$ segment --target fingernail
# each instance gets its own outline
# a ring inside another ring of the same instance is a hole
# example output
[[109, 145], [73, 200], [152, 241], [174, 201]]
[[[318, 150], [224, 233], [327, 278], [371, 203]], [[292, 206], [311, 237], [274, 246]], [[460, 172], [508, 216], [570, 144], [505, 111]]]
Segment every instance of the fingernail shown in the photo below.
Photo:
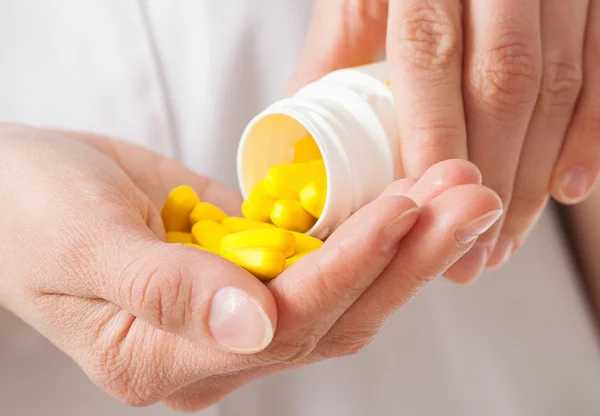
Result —
[[457, 240], [462, 244], [467, 244], [471, 243], [488, 230], [500, 218], [503, 213], [502, 208], [497, 210], [493, 210], [474, 220], [457, 230], [456, 235]]
[[515, 245], [512, 239], [502, 235], [500, 235], [491, 255], [487, 263], [487, 267], [493, 268], [498, 267], [505, 263], [512, 256], [514, 249]]
[[408, 231], [414, 224], [417, 218], [419, 211], [418, 206], [405, 211], [396, 218], [389, 224], [387, 226], [384, 232], [386, 244], [394, 249], [398, 242]]
[[584, 197], [588, 190], [590, 179], [588, 171], [583, 168], [573, 168], [564, 173], [561, 179], [560, 190], [565, 202], [577, 202]]
[[232, 287], [227, 287], [220, 290], [214, 295], [211, 305], [209, 321], [209, 326], [215, 340], [224, 347], [232, 352], [251, 353], [260, 351], [269, 345], [273, 337], [273, 329], [270, 319], [262, 307], [245, 292], [240, 289]]

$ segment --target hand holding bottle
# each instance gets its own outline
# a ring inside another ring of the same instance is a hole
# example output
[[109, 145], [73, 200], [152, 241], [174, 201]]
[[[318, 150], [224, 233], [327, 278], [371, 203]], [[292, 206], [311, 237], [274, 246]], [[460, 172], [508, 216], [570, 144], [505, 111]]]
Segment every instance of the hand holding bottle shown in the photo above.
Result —
[[483, 182], [500, 194], [506, 213], [447, 274], [451, 279], [465, 281], [474, 278], [486, 266], [498, 266], [511, 257], [522, 244], [549, 197], [566, 204], [579, 202], [588, 196], [597, 178], [600, 165], [600, 143], [597, 139], [600, 129], [600, 78], [598, 54], [600, 43], [600, 1], [554, 0], [537, 1], [503, 0], [355, 0], [337, 1], [321, 0], [316, 2], [313, 20], [297, 71], [290, 84], [290, 92], [336, 69], [370, 63], [387, 53], [401, 144], [401, 150], [406, 176], [419, 177], [434, 163], [451, 158], [468, 158], [482, 170]]

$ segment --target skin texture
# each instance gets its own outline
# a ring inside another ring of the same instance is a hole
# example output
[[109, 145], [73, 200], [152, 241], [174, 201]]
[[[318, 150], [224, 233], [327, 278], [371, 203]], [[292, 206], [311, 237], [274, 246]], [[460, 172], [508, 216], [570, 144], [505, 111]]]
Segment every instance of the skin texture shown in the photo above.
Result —
[[582, 201], [590, 194], [597, 179], [600, 161], [600, 95], [600, 0], [585, 0], [318, 0], [301, 59], [288, 87], [289, 94], [332, 70], [366, 64], [381, 58], [387, 52], [392, 90], [397, 111], [405, 176], [417, 178], [434, 163], [451, 158], [467, 158], [481, 168], [483, 183], [500, 194], [506, 213], [497, 224], [481, 237], [471, 251], [445, 275], [460, 284], [472, 281], [486, 267], [496, 267], [507, 261], [522, 244], [550, 197], [564, 204], [574, 204]]
[[[161, 401], [174, 408], [189, 411], [204, 408], [252, 379], [326, 359], [355, 353], [369, 343], [387, 319], [464, 254], [501, 213], [501, 201], [493, 191], [482, 185], [479, 170], [468, 161], [450, 160], [434, 165], [417, 181], [407, 179], [392, 184], [380, 197], [357, 212], [328, 239], [322, 249], [302, 259], [267, 286], [240, 268], [210, 253], [180, 245], [166, 244], [158, 210], [168, 191], [179, 184], [190, 184], [205, 201], [215, 203], [230, 213], [238, 212], [241, 197], [210, 179], [200, 177], [182, 166], [143, 149], [114, 140], [83, 134], [42, 130], [24, 126], [2, 125], [0, 129], [0, 262], [0, 305], [16, 314], [68, 354], [97, 385], [121, 401], [137, 407]], [[246, 316], [214, 320], [216, 295], [225, 287], [241, 291], [261, 309], [266, 328], [255, 350], [238, 353], [219, 341], [227, 330], [248, 324]]]

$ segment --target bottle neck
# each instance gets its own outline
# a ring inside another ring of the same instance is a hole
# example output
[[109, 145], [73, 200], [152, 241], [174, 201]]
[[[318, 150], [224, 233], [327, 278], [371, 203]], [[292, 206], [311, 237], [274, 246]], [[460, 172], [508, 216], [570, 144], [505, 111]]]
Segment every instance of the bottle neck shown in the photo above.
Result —
[[325, 238], [338, 227], [355, 211], [378, 196], [383, 189], [394, 179], [394, 162], [386, 133], [374, 111], [361, 95], [346, 86], [317, 82], [302, 89], [294, 97], [277, 102], [256, 117], [244, 131], [238, 155], [238, 173], [243, 195], [247, 196], [251, 188], [263, 178], [270, 167], [278, 164], [291, 162], [293, 143], [308, 134], [312, 136], [321, 151], [325, 165], [328, 184], [327, 197], [323, 213], [315, 225], [307, 234], [320, 238]]

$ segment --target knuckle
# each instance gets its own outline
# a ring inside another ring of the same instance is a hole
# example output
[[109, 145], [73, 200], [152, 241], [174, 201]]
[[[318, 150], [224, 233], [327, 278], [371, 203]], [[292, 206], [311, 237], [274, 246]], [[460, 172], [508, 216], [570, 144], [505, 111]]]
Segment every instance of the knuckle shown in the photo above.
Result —
[[434, 261], [428, 261], [418, 265], [418, 268], [413, 265], [402, 265], [401, 273], [403, 278], [398, 280], [398, 286], [402, 295], [396, 299], [395, 310], [412, 299], [430, 282], [444, 271], [449, 265], [451, 261], [447, 258], [438, 258]]
[[444, 70], [457, 59], [460, 42], [459, 29], [457, 24], [447, 11], [435, 6], [432, 2], [423, 2], [423, 4], [410, 10], [407, 16], [397, 22], [396, 39], [390, 45], [397, 58], [407, 61], [416, 68], [432, 71]]
[[427, 153], [432, 152], [437, 154], [442, 152], [454, 143], [454, 138], [461, 137], [465, 134], [462, 127], [451, 121], [427, 121], [426, 119], [422, 122], [418, 122], [410, 128], [410, 132], [411, 142], [416, 143], [423, 152]]
[[524, 37], [517, 35], [511, 37], [512, 41], [507, 39], [488, 51], [476, 57], [471, 78], [473, 92], [482, 102], [494, 110], [502, 112], [510, 112], [532, 106], [537, 98], [540, 81], [540, 72], [538, 60], [531, 45], [515, 40]]
[[580, 93], [583, 82], [583, 71], [580, 63], [575, 60], [569, 60], [565, 59], [551, 62], [545, 65], [543, 73], [539, 97], [539, 104], [546, 113], [551, 112], [560, 114], [574, 105]]
[[139, 258], [126, 268], [124, 275], [120, 280], [119, 297], [124, 300], [125, 304], [131, 305], [132, 312], [139, 315], [153, 326], [175, 332], [180, 331], [186, 324], [192, 305], [191, 299], [193, 290], [191, 286], [193, 279], [186, 279], [185, 269], [175, 264], [170, 266], [170, 260], [166, 260], [158, 265], [145, 262], [143, 258]]

